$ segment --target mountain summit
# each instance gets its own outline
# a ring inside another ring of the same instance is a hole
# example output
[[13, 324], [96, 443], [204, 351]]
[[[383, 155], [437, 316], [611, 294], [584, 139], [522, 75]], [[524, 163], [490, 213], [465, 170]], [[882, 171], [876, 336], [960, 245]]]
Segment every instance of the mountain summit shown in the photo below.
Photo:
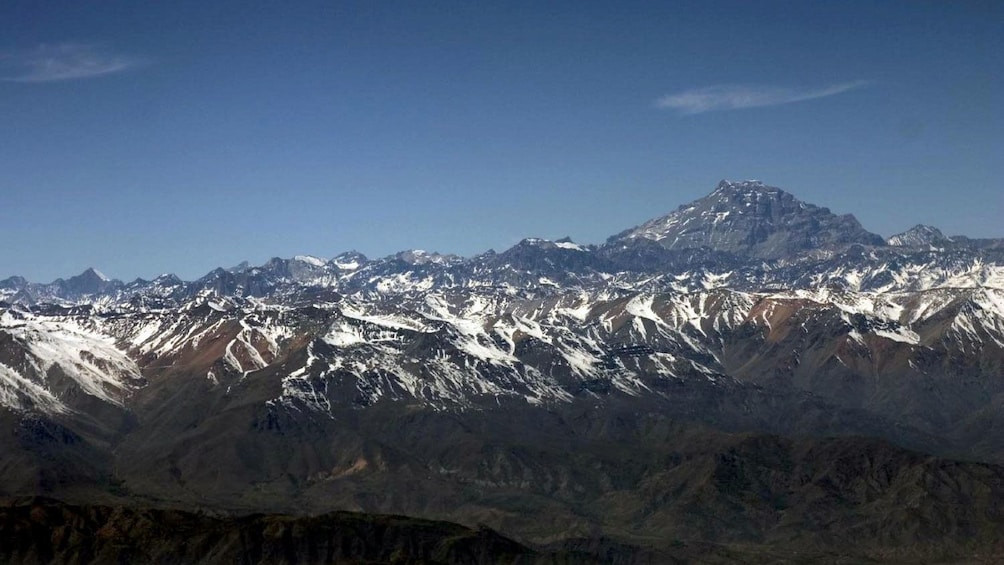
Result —
[[892, 236], [887, 240], [887, 244], [891, 246], [908, 247], [921, 247], [935, 245], [943, 245], [951, 242], [951, 239], [946, 237], [940, 230], [932, 226], [919, 224], [904, 232]]
[[610, 238], [609, 243], [638, 239], [654, 240], [667, 249], [709, 248], [757, 258], [771, 259], [807, 250], [835, 245], [858, 243], [870, 245], [885, 245], [883, 237], [866, 231], [851, 214], [837, 216], [828, 209], [803, 202], [783, 190], [752, 180], [736, 182], [722, 180], [710, 195], [680, 207], [672, 213], [652, 220]]
[[61, 290], [65, 293], [72, 296], [95, 295], [109, 290], [118, 286], [117, 282], [110, 279], [105, 275], [92, 267], [77, 275], [64, 280], [60, 279], [54, 282], [61, 287]]

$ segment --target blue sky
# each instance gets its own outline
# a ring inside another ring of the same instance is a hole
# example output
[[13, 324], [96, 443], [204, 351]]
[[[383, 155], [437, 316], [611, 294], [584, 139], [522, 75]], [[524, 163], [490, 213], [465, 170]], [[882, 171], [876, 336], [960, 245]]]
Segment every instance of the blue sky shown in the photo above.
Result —
[[470, 255], [535, 236], [592, 243], [709, 193], [720, 178], [756, 178], [839, 213], [854, 213], [867, 229], [888, 236], [922, 221], [951, 234], [1004, 238], [1004, 110], [1004, 8], [1000, 2], [499, 2], [5, 2], [0, 11], [0, 278], [16, 274], [44, 282], [95, 266], [114, 278], [130, 279], [172, 272], [191, 280], [218, 266], [304, 253], [327, 257], [352, 248], [376, 258], [408, 247]]

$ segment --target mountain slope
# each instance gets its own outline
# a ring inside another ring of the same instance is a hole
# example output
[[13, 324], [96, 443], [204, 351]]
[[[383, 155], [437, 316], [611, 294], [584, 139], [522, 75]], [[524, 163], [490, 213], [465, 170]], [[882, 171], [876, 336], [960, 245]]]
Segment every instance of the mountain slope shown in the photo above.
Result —
[[909, 247], [942, 246], [948, 243], [952, 243], [950, 239], [943, 235], [936, 227], [919, 224], [905, 232], [894, 235], [887, 239], [887, 244], [892, 246]]
[[[651, 407], [624, 402], [601, 411], [583, 405], [544, 411], [525, 406], [476, 414], [420, 411], [392, 403], [365, 410], [344, 410], [328, 421], [290, 412], [268, 425], [250, 426], [234, 414], [187, 434], [179, 420], [170, 438], [147, 435], [145, 451], [135, 453], [140, 437], [119, 447], [129, 466], [118, 469], [117, 505], [131, 500], [162, 508], [208, 508], [234, 516], [259, 511], [320, 515], [336, 508], [369, 513], [401, 513], [469, 525], [486, 524], [523, 542], [540, 546], [602, 535], [667, 552], [706, 544], [746, 548], [752, 552], [792, 552], [917, 561], [999, 553], [1004, 521], [1000, 508], [1004, 470], [998, 466], [951, 461], [903, 450], [883, 442], [855, 437], [820, 440], [783, 438], [753, 434], [724, 434], [704, 427], [674, 423]], [[52, 493], [76, 503], [95, 500], [94, 493]]]
[[[861, 523], [876, 531], [869, 554], [887, 544], [905, 559], [935, 523], [947, 533], [941, 544], [954, 556], [990, 546], [999, 529], [999, 467], [957, 461], [1004, 462], [1004, 314], [1004, 249], [989, 240], [901, 237], [887, 245], [848, 216], [838, 216], [758, 182], [722, 183], [711, 195], [596, 246], [529, 237], [508, 250], [466, 258], [412, 250], [375, 260], [350, 251], [327, 261], [306, 255], [217, 270], [189, 283], [171, 275], [125, 283], [107, 280], [95, 271], [44, 285], [13, 277], [0, 282], [0, 495], [46, 495], [82, 503], [196, 505], [242, 513], [353, 510], [403, 513], [491, 526], [539, 544], [606, 535], [650, 546], [684, 538], [695, 543], [792, 545], [824, 553], [839, 550], [841, 536], [862, 537]], [[937, 546], [926, 546], [914, 556], [935, 556]]]
[[836, 216], [827, 209], [804, 203], [778, 188], [767, 186], [758, 181], [731, 182], [723, 180], [710, 195], [681, 207], [676, 211], [621, 233], [608, 240], [608, 244], [616, 244], [621, 241], [642, 238], [656, 241], [668, 249], [692, 249], [705, 247], [749, 257], [773, 259], [813, 249], [858, 243], [868, 245], [885, 245], [882, 238], [863, 229], [852, 215]]
[[229, 518], [172, 510], [95, 506], [71, 506], [40, 498], [29, 504], [0, 508], [0, 535], [5, 541], [0, 554], [5, 563], [262, 563], [389, 563], [401, 561], [446, 564], [550, 562], [557, 558], [588, 563], [588, 556], [540, 554], [488, 529], [472, 530], [450, 523], [426, 521], [397, 516], [376, 516], [343, 512], [314, 517], [263, 515]]

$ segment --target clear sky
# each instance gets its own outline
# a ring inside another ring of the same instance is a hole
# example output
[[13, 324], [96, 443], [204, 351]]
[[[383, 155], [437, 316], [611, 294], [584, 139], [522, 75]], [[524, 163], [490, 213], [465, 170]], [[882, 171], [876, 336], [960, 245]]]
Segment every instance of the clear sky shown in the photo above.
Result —
[[191, 280], [216, 267], [302, 253], [328, 257], [353, 248], [375, 258], [408, 248], [471, 255], [533, 236], [593, 243], [711, 192], [718, 180], [756, 178], [839, 213], [854, 213], [867, 229], [887, 236], [921, 222], [976, 237], [1004, 237], [1004, 2], [450, 2], [184, 2], [48, 2], [7, 0], [0, 9], [0, 278], [17, 274], [42, 283], [92, 267], [123, 280], [172, 272]]

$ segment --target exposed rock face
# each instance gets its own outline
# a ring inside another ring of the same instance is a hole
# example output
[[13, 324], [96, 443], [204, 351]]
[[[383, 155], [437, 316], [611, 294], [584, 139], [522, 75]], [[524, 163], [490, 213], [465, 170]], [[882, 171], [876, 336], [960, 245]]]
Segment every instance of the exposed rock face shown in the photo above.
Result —
[[914, 247], [941, 246], [952, 241], [941, 233], [936, 227], [919, 224], [904, 232], [890, 237], [887, 241], [887, 245], [902, 247]]
[[121, 286], [120, 281], [113, 281], [109, 279], [104, 275], [93, 268], [89, 268], [80, 274], [65, 280], [56, 281], [56, 284], [60, 286], [63, 293], [70, 296], [80, 297], [87, 296], [95, 296]]
[[755, 181], [732, 182], [723, 180], [710, 195], [681, 207], [676, 211], [616, 235], [607, 243], [615, 243], [621, 240], [641, 238], [657, 241], [667, 249], [683, 249], [708, 248], [756, 258], [773, 259], [809, 250], [851, 244], [884, 245], [882, 238], [865, 230], [851, 214], [837, 216], [826, 209], [802, 202], [783, 190]]

